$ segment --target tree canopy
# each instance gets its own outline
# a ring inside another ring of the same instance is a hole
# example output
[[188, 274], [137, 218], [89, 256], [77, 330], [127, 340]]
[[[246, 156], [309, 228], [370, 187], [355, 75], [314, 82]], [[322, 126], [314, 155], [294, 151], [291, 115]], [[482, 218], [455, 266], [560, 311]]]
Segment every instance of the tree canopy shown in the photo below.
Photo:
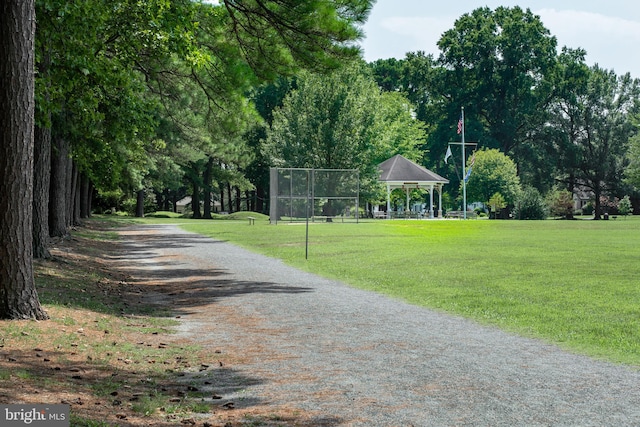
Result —
[[455, 117], [461, 106], [466, 106], [471, 119], [483, 125], [476, 138], [483, 141], [483, 145], [490, 148], [498, 148], [506, 154], [511, 154], [519, 146], [531, 140], [531, 134], [547, 119], [542, 113], [550, 101], [553, 87], [550, 80], [556, 64], [556, 40], [543, 25], [541, 20], [528, 9], [499, 7], [494, 11], [484, 6], [464, 15], [455, 22], [454, 27], [444, 33], [438, 43], [441, 52], [438, 62], [442, 67], [438, 72], [438, 79], [434, 80], [437, 91], [451, 101], [452, 116]]
[[281, 107], [273, 112], [273, 122], [267, 132], [267, 138], [263, 150], [272, 160], [273, 165], [288, 167], [328, 168], [343, 169], [359, 169], [363, 181], [371, 181], [377, 174], [377, 165], [397, 153], [416, 160], [421, 156], [418, 148], [425, 138], [423, 124], [414, 118], [412, 104], [400, 93], [382, 93], [369, 73], [368, 68], [361, 62], [355, 62], [329, 75], [302, 73], [296, 81], [296, 88], [286, 96]]

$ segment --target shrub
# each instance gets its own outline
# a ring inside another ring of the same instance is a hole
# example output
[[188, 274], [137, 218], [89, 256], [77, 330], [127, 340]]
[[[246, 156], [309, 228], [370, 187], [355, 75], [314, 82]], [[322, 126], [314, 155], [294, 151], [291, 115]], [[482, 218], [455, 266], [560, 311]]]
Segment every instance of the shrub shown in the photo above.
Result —
[[547, 215], [547, 206], [541, 194], [534, 187], [528, 187], [521, 191], [517, 198], [517, 199], [514, 211], [514, 218], [524, 220], [537, 220], [546, 219]]
[[618, 206], [618, 211], [620, 215], [625, 216], [632, 212], [633, 210], [629, 195], [625, 195], [623, 199], [619, 201]]
[[573, 194], [567, 190], [556, 189], [549, 194], [547, 198], [548, 207], [551, 215], [563, 217], [567, 219], [572, 219], [574, 206]]

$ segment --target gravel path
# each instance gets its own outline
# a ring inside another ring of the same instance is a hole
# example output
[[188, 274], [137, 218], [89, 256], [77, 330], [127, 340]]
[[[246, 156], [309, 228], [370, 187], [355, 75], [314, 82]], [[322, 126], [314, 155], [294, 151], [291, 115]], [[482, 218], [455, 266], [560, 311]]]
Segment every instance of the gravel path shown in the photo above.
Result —
[[134, 227], [123, 233], [129, 253], [127, 267], [134, 276], [170, 282], [184, 281], [185, 294], [164, 295], [181, 316], [180, 334], [216, 349], [233, 349], [247, 355], [232, 366], [234, 379], [243, 378], [243, 386], [222, 390], [239, 406], [257, 403], [286, 406], [315, 414], [314, 425], [332, 426], [640, 426], [640, 373], [636, 370], [575, 355], [533, 339], [522, 338], [454, 316], [428, 310], [370, 292], [360, 290], [288, 267], [279, 261], [243, 250], [233, 245], [184, 232], [175, 225]]

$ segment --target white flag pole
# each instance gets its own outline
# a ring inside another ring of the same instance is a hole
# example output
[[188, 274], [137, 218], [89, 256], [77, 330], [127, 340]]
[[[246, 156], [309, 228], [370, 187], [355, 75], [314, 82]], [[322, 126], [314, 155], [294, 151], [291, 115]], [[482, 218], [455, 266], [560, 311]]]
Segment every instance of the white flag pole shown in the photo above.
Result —
[[464, 177], [466, 173], [466, 167], [465, 162], [466, 164], [465, 143], [465, 128], [464, 111], [464, 107], [461, 107], [461, 134], [462, 156], [462, 174], [463, 180], [462, 178], [463, 184], [463, 218], [466, 219], [467, 217], [466, 191], [466, 181]]

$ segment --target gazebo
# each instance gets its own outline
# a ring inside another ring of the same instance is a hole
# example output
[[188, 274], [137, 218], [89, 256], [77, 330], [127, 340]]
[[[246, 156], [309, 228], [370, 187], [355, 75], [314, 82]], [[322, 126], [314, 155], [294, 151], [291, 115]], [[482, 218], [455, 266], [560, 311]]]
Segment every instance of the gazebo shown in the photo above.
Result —
[[387, 218], [390, 218], [391, 207], [390, 194], [393, 189], [401, 188], [406, 191], [407, 203], [408, 208], [410, 200], [410, 191], [413, 189], [428, 189], [430, 196], [429, 218], [434, 218], [434, 207], [433, 192], [436, 188], [439, 196], [438, 209], [438, 217], [442, 216], [442, 186], [450, 181], [429, 170], [407, 159], [401, 155], [397, 155], [380, 164], [380, 181], [386, 183], [387, 193]]

